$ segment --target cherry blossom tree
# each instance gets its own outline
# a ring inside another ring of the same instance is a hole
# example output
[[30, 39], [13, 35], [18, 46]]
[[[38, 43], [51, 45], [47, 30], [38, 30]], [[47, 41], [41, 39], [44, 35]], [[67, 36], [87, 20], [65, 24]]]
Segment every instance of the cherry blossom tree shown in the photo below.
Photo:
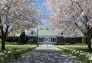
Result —
[[60, 28], [64, 28], [64, 30], [73, 30], [77, 29], [81, 31], [83, 34], [84, 35], [83, 40], [83, 41], [87, 40], [86, 41], [88, 45], [89, 50], [91, 50], [91, 45], [92, 31], [92, 23], [91, 25], [92, 21], [91, 23], [92, 19], [92, 10], [91, 12], [92, 8], [92, 2], [91, 4], [92, 1], [90, 0], [47, 0], [47, 5], [49, 6], [49, 10], [52, 12], [50, 16], [51, 23], [54, 23], [54, 25]]
[[35, 9], [34, 11], [34, 6], [32, 4], [33, 0], [29, 2], [31, 3], [30, 4], [26, 3], [26, 0], [1, 0], [0, 3], [0, 24], [1, 38], [2, 41], [1, 50], [5, 50], [5, 41], [9, 33], [13, 30], [18, 30], [18, 29], [23, 31], [20, 32], [25, 32], [22, 30], [26, 30], [24, 29], [28, 28], [32, 27], [38, 23], [37, 15], [37, 11]]

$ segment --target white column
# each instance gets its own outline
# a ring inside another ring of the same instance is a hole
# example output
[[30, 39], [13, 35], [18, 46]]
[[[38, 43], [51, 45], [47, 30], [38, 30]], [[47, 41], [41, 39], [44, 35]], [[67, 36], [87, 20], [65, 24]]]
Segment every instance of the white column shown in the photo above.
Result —
[[51, 43], [51, 39], [50, 37], [50, 41]]

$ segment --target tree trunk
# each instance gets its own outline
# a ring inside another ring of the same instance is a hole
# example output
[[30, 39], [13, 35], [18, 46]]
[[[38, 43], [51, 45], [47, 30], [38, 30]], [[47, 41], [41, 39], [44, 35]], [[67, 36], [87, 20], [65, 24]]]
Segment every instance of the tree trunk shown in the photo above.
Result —
[[87, 39], [87, 42], [89, 51], [91, 51], [92, 50], [91, 45], [91, 39]]
[[88, 50], [91, 51], [92, 50], [91, 45], [91, 38], [90, 38], [85, 35], [82, 39], [82, 43], [87, 43], [88, 47]]
[[5, 41], [3, 40], [2, 39], [1, 48], [2, 51], [5, 50]]
[[87, 39], [84, 35], [82, 38], [82, 43], [87, 43]]

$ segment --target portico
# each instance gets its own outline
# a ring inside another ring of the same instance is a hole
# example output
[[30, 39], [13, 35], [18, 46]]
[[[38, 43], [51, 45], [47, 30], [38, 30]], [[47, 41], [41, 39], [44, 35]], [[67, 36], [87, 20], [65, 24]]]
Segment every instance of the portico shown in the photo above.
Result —
[[37, 28], [33, 29], [30, 29], [33, 31], [28, 31], [30, 32], [26, 35], [33, 37], [33, 36], [37, 37], [37, 40], [38, 44], [56, 44], [57, 42], [57, 38], [60, 34], [61, 37], [60, 33], [62, 32], [60, 30], [55, 28], [55, 27], [50, 24], [41, 24], [43, 25], [38, 25]]
[[55, 44], [57, 41], [56, 37], [39, 37], [38, 39], [38, 43], [41, 44]]

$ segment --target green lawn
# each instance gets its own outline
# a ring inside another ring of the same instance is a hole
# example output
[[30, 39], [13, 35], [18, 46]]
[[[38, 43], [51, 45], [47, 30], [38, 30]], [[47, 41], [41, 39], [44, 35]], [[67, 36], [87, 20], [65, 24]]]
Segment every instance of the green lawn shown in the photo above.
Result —
[[[6, 45], [18, 45], [18, 43], [16, 42], [5, 42]], [[1, 42], [0, 40], [0, 44], [1, 46]]]
[[92, 53], [88, 52], [88, 48], [86, 47], [79, 47], [75, 46], [71, 47], [65, 46], [59, 46], [58, 49], [59, 47], [62, 51], [66, 51], [65, 52], [74, 56], [76, 56], [76, 58], [77, 58], [83, 62], [84, 63], [92, 63]]
[[18, 47], [14, 46], [6, 46], [6, 49], [10, 50], [15, 49], [27, 49], [32, 47], [30, 46], [16, 46]]
[[0, 63], [9, 63], [13, 60], [16, 59], [24, 54], [29, 52], [36, 48], [36, 46], [32, 45], [30, 46], [6, 46], [6, 49], [8, 49], [4, 51], [0, 51]]
[[[7, 51], [8, 50], [18, 49], [22, 50], [20, 49], [26, 49], [34, 47], [37, 47], [35, 45], [31, 45], [29, 46], [6, 46]], [[0, 48], [1, 50], [1, 46]]]
[[[24, 45], [22, 44], [17, 42], [5, 42], [6, 45]], [[35, 45], [37, 44], [28, 43], [23, 44], [25, 45]], [[1, 46], [1, 41], [0, 44]]]
[[66, 47], [64, 48], [74, 49], [83, 51], [87, 52], [88, 48], [86, 47]]

